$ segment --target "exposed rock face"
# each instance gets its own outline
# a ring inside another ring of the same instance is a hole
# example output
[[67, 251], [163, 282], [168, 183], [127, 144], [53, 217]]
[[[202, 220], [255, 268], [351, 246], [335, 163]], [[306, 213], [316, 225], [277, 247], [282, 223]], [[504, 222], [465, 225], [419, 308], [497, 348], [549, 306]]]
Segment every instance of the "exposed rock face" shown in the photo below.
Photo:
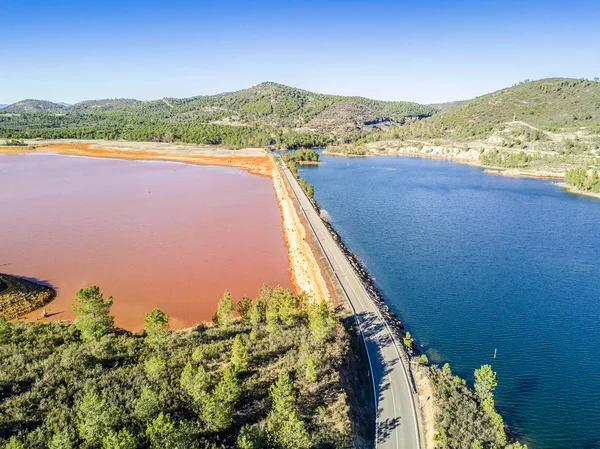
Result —
[[28, 313], [47, 304], [55, 297], [56, 293], [52, 288], [10, 275], [0, 273], [0, 315], [7, 319], [13, 319]]

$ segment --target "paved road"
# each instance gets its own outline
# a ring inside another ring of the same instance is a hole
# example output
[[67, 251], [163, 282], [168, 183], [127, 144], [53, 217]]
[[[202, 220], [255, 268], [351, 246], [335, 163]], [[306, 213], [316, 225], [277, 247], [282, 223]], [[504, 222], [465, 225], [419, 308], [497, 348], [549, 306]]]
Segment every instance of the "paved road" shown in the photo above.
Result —
[[377, 431], [376, 448], [381, 449], [420, 449], [420, 442], [413, 391], [403, 364], [400, 358], [400, 352], [389, 328], [348, 261], [338, 246], [294, 177], [279, 155], [284, 174], [296, 197], [314, 233], [330, 263], [358, 319], [364, 337], [371, 368], [370, 376], [373, 382], [377, 400]]

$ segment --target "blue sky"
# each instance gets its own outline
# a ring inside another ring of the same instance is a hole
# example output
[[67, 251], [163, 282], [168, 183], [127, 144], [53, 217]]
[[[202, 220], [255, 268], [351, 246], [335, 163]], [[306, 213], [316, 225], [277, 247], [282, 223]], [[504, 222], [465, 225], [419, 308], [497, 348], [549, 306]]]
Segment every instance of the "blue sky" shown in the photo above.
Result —
[[555, 76], [600, 78], [600, 1], [460, 1], [380, 1], [376, 2], [338, 1], [206, 1], [168, 0], [163, 1], [63, 0], [0, 0], [0, 103], [11, 103], [28, 97], [73, 103], [84, 99], [125, 97], [143, 99], [192, 96], [242, 89], [268, 80], [325, 93], [360, 95], [379, 99], [419, 101], [424, 103], [465, 99], [509, 86], [521, 80]]

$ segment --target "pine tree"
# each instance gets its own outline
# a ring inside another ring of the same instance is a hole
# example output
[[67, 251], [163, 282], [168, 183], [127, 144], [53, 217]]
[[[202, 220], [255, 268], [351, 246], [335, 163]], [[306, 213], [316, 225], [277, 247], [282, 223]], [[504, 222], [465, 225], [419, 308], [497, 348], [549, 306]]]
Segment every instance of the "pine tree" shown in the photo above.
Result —
[[287, 325], [292, 325], [296, 322], [297, 318], [298, 310], [298, 302], [296, 297], [294, 297], [290, 290], [285, 289], [280, 295], [279, 298], [279, 317], [282, 322]]
[[258, 298], [251, 302], [251, 308], [249, 314], [249, 318], [250, 322], [253, 326], [257, 326], [265, 321], [265, 305], [264, 301]]
[[226, 430], [230, 427], [233, 421], [233, 413], [236, 405], [240, 398], [241, 392], [235, 369], [232, 365], [227, 365], [223, 379], [219, 382], [211, 393], [207, 393], [202, 396], [201, 418], [204, 423], [207, 430], [213, 432], [218, 432]]
[[251, 321], [249, 317], [252, 305], [252, 302], [248, 296], [244, 295], [241, 300], [237, 304], [237, 310], [240, 315], [241, 319], [244, 324], [247, 324]]
[[102, 449], [136, 449], [138, 446], [136, 438], [126, 429], [121, 429], [118, 433], [112, 430], [103, 438], [102, 443]]
[[66, 429], [56, 432], [48, 444], [48, 449], [74, 449], [75, 447], [70, 436], [68, 431]]
[[316, 360], [312, 353], [307, 356], [306, 363], [305, 377], [307, 382], [314, 383], [318, 381], [317, 372], [317, 365]]
[[192, 398], [195, 404], [197, 405], [201, 403], [202, 399], [210, 385], [210, 377], [202, 363], [195, 368], [189, 361], [184, 368], [180, 380], [180, 385]]
[[151, 346], [158, 344], [165, 336], [169, 328], [169, 317], [161, 310], [156, 308], [146, 315], [145, 318], [144, 332], [145, 331], [147, 340]]
[[113, 298], [105, 299], [97, 286], [92, 286], [86, 289], [80, 289], [77, 294], [76, 301], [72, 306], [72, 310], [77, 314], [75, 321], [76, 328], [81, 332], [81, 338], [86, 341], [98, 340], [113, 329], [114, 318], [108, 314], [113, 303]]
[[158, 415], [162, 408], [161, 402], [158, 393], [150, 387], [144, 387], [140, 396], [137, 400], [135, 406], [135, 414], [138, 419], [143, 422], [149, 421], [153, 419]]
[[4, 447], [4, 449], [25, 449], [25, 447], [23, 443], [14, 436], [12, 436]]
[[237, 372], [241, 372], [246, 370], [248, 366], [248, 361], [246, 345], [244, 343], [241, 334], [236, 335], [232, 349], [231, 358], [231, 363], [235, 368]]
[[277, 382], [270, 387], [269, 392], [272, 402], [272, 407], [267, 419], [267, 432], [272, 444], [285, 449], [307, 449], [312, 447], [312, 443], [304, 423], [299, 416], [297, 401], [297, 397], [294, 386], [289, 374], [286, 370], [282, 370], [279, 375]]
[[231, 293], [227, 289], [218, 304], [217, 316], [218, 324], [221, 326], [228, 326], [232, 324], [234, 320], [235, 316], [235, 307], [232, 298]]
[[96, 393], [87, 393], [83, 398], [78, 407], [77, 412], [78, 421], [77, 426], [80, 438], [84, 440], [90, 448], [98, 446], [102, 443], [102, 437], [108, 433], [114, 420], [114, 416], [110, 412], [107, 406], [105, 397]]
[[482, 365], [480, 369], [475, 370], [475, 379], [474, 388], [476, 393], [479, 397], [481, 401], [485, 400], [487, 397], [492, 396], [492, 392], [496, 387], [498, 383], [496, 373], [492, 369], [491, 365]]
[[318, 344], [321, 344], [333, 338], [335, 334], [335, 330], [337, 321], [335, 314], [326, 301], [321, 301], [319, 304], [311, 306], [309, 312], [309, 326], [313, 340]]
[[405, 337], [404, 335], [403, 341], [404, 345], [407, 349], [408, 350], [412, 352], [414, 341], [410, 333], [411, 332], [406, 332]]

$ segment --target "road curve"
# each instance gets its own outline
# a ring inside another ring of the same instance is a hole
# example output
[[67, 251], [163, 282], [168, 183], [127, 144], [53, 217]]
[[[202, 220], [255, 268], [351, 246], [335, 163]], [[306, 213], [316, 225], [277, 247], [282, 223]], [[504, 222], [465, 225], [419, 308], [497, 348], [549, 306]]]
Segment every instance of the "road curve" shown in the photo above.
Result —
[[331, 266], [353, 310], [364, 338], [371, 369], [371, 377], [375, 392], [377, 413], [376, 424], [376, 449], [421, 449], [414, 392], [408, 377], [397, 341], [380, 312], [365, 289], [363, 283], [357, 276], [351, 265], [333, 238], [297, 181], [279, 155], [277, 155], [281, 163], [282, 171], [298, 202], [302, 211]]

